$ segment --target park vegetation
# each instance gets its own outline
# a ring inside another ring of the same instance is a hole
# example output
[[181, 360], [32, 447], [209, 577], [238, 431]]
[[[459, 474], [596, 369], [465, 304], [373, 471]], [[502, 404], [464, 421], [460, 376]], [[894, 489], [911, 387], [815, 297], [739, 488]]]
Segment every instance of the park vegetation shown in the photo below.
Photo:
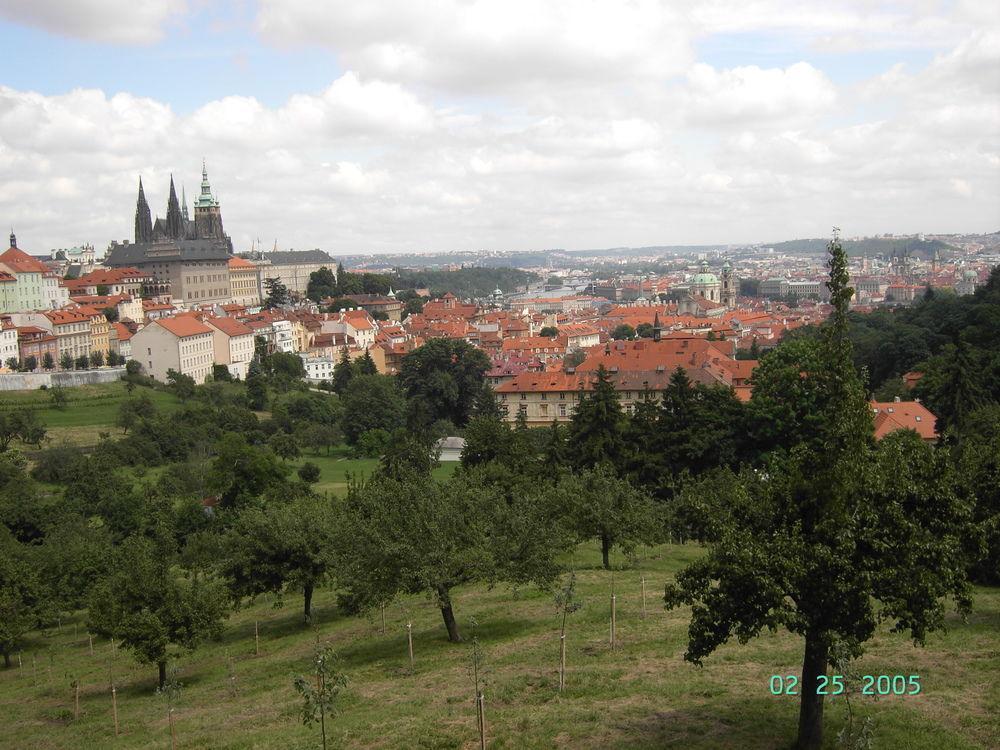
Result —
[[[945, 622], [946, 605], [967, 613], [973, 605], [971, 582], [1000, 584], [1000, 432], [995, 375], [952, 367], [948, 353], [982, 364], [1000, 337], [995, 313], [1000, 275], [962, 308], [961, 325], [981, 325], [980, 337], [926, 351], [928, 388], [944, 403], [955, 390], [976, 397], [943, 413], [944, 440], [933, 447], [906, 433], [875, 442], [864, 370], [859, 368], [843, 251], [835, 240], [830, 246], [830, 287], [836, 312], [827, 326], [763, 354], [748, 404], [723, 387], [691, 384], [683, 370], [676, 370], [662, 399], [647, 398], [633, 409], [623, 409], [603, 368], [568, 425], [529, 430], [523, 418], [510, 425], [483, 379], [489, 360], [467, 343], [436, 339], [404, 358], [399, 377], [380, 375], [367, 358], [341, 359], [325, 392], [305, 389], [298, 359], [259, 350], [246, 383], [214, 382], [197, 386], [176, 373], [164, 387], [178, 402], [169, 412], [149, 398], [151, 385], [134, 367], [115, 425], [88, 454], [58, 445], [40, 448], [29, 464], [19, 446], [37, 438], [37, 419], [22, 411], [0, 417], [0, 522], [0, 650], [7, 664], [29, 644], [32, 629], [50, 626], [66, 613], [85, 610], [88, 633], [112, 640], [155, 674], [158, 688], [169, 691], [171, 662], [223, 634], [229, 613], [266, 596], [279, 606], [293, 596], [305, 629], [314, 620], [314, 593], [330, 587], [344, 613], [371, 616], [405, 595], [425, 595], [439, 611], [445, 640], [454, 644], [469, 638], [456, 590], [468, 584], [538, 590], [556, 598], [561, 635], [576, 608], [574, 556], [579, 545], [600, 544], [602, 567], [610, 572], [633, 561], [644, 545], [691, 541], [705, 552], [661, 586], [666, 607], [691, 606], [685, 658], [702, 665], [728, 640], [745, 643], [767, 631], [787, 630], [801, 639], [802, 685], [813, 685], [830, 667], [846, 671], [885, 622], [921, 643]], [[352, 476], [343, 498], [316, 490], [316, 472], [292, 464], [307, 447], [317, 456], [342, 442], [378, 463], [366, 476]], [[314, 675], [296, 681], [306, 721], [320, 720], [324, 739], [336, 696], [348, 681], [325, 650]], [[797, 747], [818, 749], [824, 741], [823, 696], [801, 691]], [[456, 433], [467, 439], [459, 468], [447, 479], [434, 478], [436, 438]]]

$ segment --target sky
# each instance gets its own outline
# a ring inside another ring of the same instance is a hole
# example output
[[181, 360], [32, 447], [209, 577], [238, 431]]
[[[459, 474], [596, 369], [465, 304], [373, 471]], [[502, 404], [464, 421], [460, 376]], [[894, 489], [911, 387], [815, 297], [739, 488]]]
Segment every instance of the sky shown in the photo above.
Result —
[[584, 249], [675, 244], [731, 244], [827, 236], [836, 225], [847, 235], [1000, 231], [1000, 3], [995, 0], [434, 0], [373, 0], [361, 3], [281, 0], [0, 0], [0, 221], [14, 228], [20, 247], [32, 252], [131, 238], [139, 176], [154, 214], [165, 216], [170, 174], [192, 201], [198, 189], [203, 158], [235, 248], [324, 249], [334, 254], [471, 250]]

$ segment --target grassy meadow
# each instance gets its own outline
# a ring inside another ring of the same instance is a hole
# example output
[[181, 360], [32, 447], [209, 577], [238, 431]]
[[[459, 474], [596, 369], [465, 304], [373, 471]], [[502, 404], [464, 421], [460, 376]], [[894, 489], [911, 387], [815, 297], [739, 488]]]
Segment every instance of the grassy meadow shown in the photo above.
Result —
[[[597, 546], [585, 545], [568, 563], [576, 570], [582, 609], [568, 618], [566, 690], [558, 693], [559, 622], [550, 592], [464, 586], [455, 591], [455, 611], [467, 643], [449, 644], [438, 610], [423, 596], [406, 597], [387, 608], [384, 636], [379, 612], [361, 618], [339, 615], [332, 591], [317, 592], [313, 626], [301, 624], [301, 598], [289, 594], [279, 609], [271, 596], [232, 614], [222, 638], [176, 660], [173, 724], [178, 748], [319, 748], [319, 730], [301, 725], [293, 678], [306, 671], [319, 644], [335, 646], [350, 683], [338, 702], [339, 714], [327, 723], [331, 748], [478, 748], [469, 639], [475, 634], [485, 652], [487, 733], [489, 748], [787, 748], [795, 737], [797, 698], [769, 694], [770, 675], [799, 673], [803, 642], [783, 631], [723, 647], [699, 669], [683, 661], [688, 610], [665, 612], [659, 599], [663, 583], [701, 552], [695, 545], [666, 545], [643, 550], [635, 565], [602, 571]], [[91, 655], [81, 613], [58, 630], [33, 634], [19, 666], [0, 671], [0, 713], [4, 718], [2, 746], [34, 749], [95, 747], [170, 748], [167, 697], [155, 694], [155, 667], [140, 664], [100, 639]], [[882, 631], [853, 669], [859, 674], [920, 674], [924, 690], [918, 696], [852, 697], [855, 724], [872, 717], [875, 748], [988, 748], [1000, 745], [1000, 590], [977, 589], [974, 614], [965, 623], [950, 615], [946, 632], [933, 634], [923, 649], [903, 637]], [[848, 703], [841, 697], [826, 701], [827, 747], [837, 747], [836, 734], [848, 719]], [[612, 576], [617, 597], [618, 644], [613, 650], [608, 642]], [[110, 683], [116, 684], [121, 736], [114, 738]], [[415, 666], [409, 669], [405, 623], [413, 622]], [[74, 679], [80, 682], [80, 714], [74, 718]], [[642, 614], [641, 579], [646, 578], [647, 614]], [[254, 624], [260, 632], [260, 655], [255, 655]]]
[[[46, 427], [50, 444], [66, 443], [77, 447], [98, 444], [100, 432], [115, 432], [114, 424], [121, 402], [129, 397], [124, 382], [103, 383], [63, 389], [68, 399], [65, 409], [61, 410], [52, 407], [51, 390], [11, 391], [0, 392], [0, 412], [8, 412], [23, 408], [35, 409], [41, 423]], [[142, 392], [149, 396], [160, 411], [168, 412], [180, 408], [181, 402], [171, 394], [148, 388], [138, 388], [135, 393]]]

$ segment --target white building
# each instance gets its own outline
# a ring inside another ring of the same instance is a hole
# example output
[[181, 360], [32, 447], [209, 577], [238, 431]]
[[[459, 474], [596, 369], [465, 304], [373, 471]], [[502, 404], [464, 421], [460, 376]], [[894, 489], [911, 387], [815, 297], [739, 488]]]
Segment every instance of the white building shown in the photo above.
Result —
[[274, 335], [274, 351], [279, 352], [292, 353], [296, 352], [295, 339], [292, 322], [285, 320], [274, 320], [271, 324]]
[[300, 354], [306, 371], [306, 377], [308, 381], [315, 383], [332, 380], [334, 369], [336, 363], [332, 358], [326, 357], [310, 357], [304, 354]]
[[18, 333], [15, 324], [9, 319], [4, 319], [0, 331], [0, 366], [6, 366], [6, 362], [10, 359], [19, 359]]
[[163, 382], [167, 381], [167, 370], [172, 369], [192, 377], [197, 384], [202, 384], [211, 373], [214, 359], [213, 329], [190, 316], [184, 316], [159, 319], [150, 323], [132, 337], [132, 358], [138, 360], [149, 375]]

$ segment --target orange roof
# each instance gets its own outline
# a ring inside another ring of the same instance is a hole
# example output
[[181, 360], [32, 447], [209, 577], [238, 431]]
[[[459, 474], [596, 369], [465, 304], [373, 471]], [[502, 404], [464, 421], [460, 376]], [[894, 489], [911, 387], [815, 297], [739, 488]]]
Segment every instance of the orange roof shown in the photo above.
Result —
[[241, 269], [248, 270], [257, 268], [256, 264], [239, 257], [235, 256], [229, 258], [227, 264], [229, 269]]
[[252, 335], [254, 330], [234, 318], [228, 317], [219, 317], [217, 318], [208, 318], [204, 321], [213, 326], [228, 336]]
[[182, 317], [162, 318], [154, 321], [149, 325], [158, 325], [179, 338], [183, 338], [203, 334], [211, 334], [211, 329], [193, 317], [187, 316], [180, 316]]
[[537, 336], [535, 337], [513, 338], [503, 340], [502, 347], [503, 351], [526, 349], [546, 349], [560, 352], [565, 351], [565, 345], [551, 338]]
[[128, 341], [133, 335], [127, 326], [119, 322], [116, 322], [111, 325], [116, 333], [118, 341]]
[[49, 273], [51, 268], [29, 255], [20, 249], [15, 247], [11, 247], [0, 255], [0, 262], [11, 267], [15, 273]]
[[875, 415], [875, 438], [879, 439], [896, 430], [907, 429], [915, 431], [925, 440], [933, 440], [937, 438], [937, 432], [935, 427], [936, 416], [932, 413], [918, 401], [906, 402], [907, 401], [879, 402], [871, 401], [871, 406]]
[[89, 318], [85, 315], [73, 310], [57, 310], [47, 311], [43, 313], [53, 324], [58, 325], [73, 323], [88, 322]]

